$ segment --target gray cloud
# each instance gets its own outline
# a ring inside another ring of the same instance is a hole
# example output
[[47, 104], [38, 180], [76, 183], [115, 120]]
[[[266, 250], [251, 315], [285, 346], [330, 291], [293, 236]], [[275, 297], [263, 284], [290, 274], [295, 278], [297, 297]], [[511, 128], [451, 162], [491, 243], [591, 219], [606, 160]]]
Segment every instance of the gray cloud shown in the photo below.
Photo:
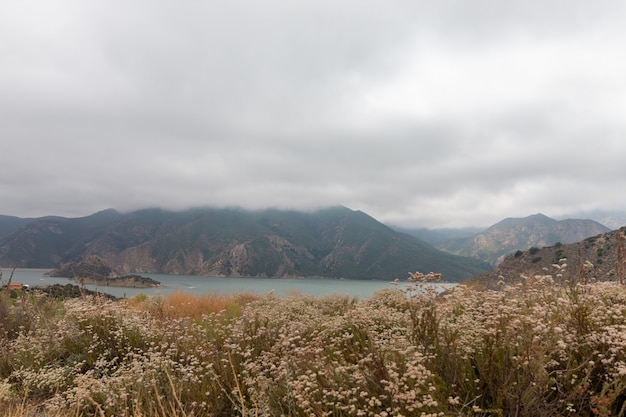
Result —
[[55, 215], [80, 216], [108, 207], [126, 210], [149, 206], [176, 208], [211, 205], [222, 206], [306, 208], [340, 204], [365, 211], [380, 220], [412, 226], [488, 225], [508, 216], [523, 216], [540, 211], [552, 216], [601, 207], [625, 207], [623, 157], [626, 153], [626, 98], [625, 7], [623, 2], [541, 1], [370, 1], [237, 2], [96, 1], [68, 1], [11, 1], [0, 4], [0, 115], [0, 149], [3, 171], [0, 187], [1, 213], [23, 216]]

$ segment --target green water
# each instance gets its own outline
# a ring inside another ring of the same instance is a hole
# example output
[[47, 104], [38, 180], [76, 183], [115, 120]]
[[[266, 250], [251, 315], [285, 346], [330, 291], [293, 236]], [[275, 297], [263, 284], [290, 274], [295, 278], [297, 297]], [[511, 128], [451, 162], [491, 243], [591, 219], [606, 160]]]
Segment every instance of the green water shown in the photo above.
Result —
[[[389, 282], [373, 280], [348, 280], [309, 278], [252, 278], [230, 277], [210, 277], [146, 273], [141, 275], [161, 282], [160, 288], [97, 287], [92, 285], [85, 285], [89, 289], [107, 293], [117, 297], [130, 297], [139, 293], [144, 293], [150, 295], [170, 293], [176, 291], [184, 291], [196, 294], [211, 292], [226, 294], [242, 292], [250, 292], [262, 294], [272, 292], [279, 296], [284, 296], [293, 292], [315, 296], [322, 296], [335, 294], [352, 296], [362, 300], [368, 298], [378, 290], [396, 287]], [[12, 281], [33, 286], [39, 286], [74, 283], [73, 281], [63, 278], [54, 278], [45, 276], [46, 270], [21, 269], [15, 271]], [[11, 270], [3, 270], [3, 283], [7, 283]], [[456, 284], [436, 284], [437, 287], [448, 288]], [[403, 287], [407, 283], [398, 283]]]

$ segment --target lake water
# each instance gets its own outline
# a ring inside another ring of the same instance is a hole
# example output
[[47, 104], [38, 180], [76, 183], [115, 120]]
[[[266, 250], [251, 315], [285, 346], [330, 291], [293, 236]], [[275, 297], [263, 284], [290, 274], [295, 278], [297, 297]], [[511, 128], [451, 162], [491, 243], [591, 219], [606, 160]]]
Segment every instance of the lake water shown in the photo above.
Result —
[[[141, 273], [142, 276], [151, 278], [161, 282], [161, 287], [155, 288], [99, 287], [92, 285], [85, 285], [87, 289], [107, 293], [117, 297], [131, 297], [139, 293], [144, 293], [148, 295], [166, 294], [176, 291], [183, 291], [198, 294], [214, 292], [224, 294], [229, 294], [243, 292], [251, 292], [261, 294], [272, 292], [279, 296], [284, 296], [293, 292], [315, 296], [322, 296], [335, 294], [353, 296], [361, 300], [371, 297], [377, 290], [396, 288], [390, 282], [373, 280], [349, 280], [306, 278], [291, 279], [285, 278], [255, 278], [195, 276]], [[69, 283], [77, 284], [73, 281], [65, 278], [57, 278], [44, 276], [50, 270], [32, 269], [16, 269], [13, 278], [13, 282], [35, 286], [43, 286], [57, 284], [65, 285]], [[3, 269], [2, 274], [3, 283], [8, 282], [11, 270]], [[434, 284], [441, 290], [452, 287], [457, 284], [449, 283]], [[408, 284], [401, 281], [398, 285], [402, 287]]]

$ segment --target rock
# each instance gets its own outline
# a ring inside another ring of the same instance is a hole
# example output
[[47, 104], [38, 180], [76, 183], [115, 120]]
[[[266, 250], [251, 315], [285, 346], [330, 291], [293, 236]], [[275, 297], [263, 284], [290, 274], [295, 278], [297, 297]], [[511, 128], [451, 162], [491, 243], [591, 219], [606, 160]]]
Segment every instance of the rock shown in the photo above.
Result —
[[96, 256], [91, 256], [81, 261], [68, 263], [63, 265], [59, 268], [46, 274], [53, 277], [62, 277], [71, 279], [80, 284], [88, 284], [100, 286], [130, 287], [141, 288], [152, 288], [160, 286], [160, 282], [149, 278], [134, 274], [121, 276], [102, 259]]

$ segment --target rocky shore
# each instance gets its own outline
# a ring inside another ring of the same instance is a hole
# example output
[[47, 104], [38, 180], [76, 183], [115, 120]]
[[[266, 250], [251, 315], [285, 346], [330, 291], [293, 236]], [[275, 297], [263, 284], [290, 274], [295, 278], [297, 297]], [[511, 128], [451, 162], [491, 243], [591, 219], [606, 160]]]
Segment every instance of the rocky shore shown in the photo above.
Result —
[[59, 268], [46, 274], [53, 277], [59, 277], [68, 278], [81, 285], [96, 285], [102, 287], [108, 287], [154, 288], [160, 286], [160, 282], [147, 277], [134, 274], [124, 275], [122, 276], [97, 256], [91, 256], [78, 262], [72, 262], [63, 265]]
[[71, 278], [76, 282], [80, 284], [103, 286], [121, 287], [144, 288], [153, 288], [158, 287], [162, 284], [160, 282], [147, 277], [145, 277], [138, 275], [125, 275], [127, 276], [115, 277], [91, 277]]

